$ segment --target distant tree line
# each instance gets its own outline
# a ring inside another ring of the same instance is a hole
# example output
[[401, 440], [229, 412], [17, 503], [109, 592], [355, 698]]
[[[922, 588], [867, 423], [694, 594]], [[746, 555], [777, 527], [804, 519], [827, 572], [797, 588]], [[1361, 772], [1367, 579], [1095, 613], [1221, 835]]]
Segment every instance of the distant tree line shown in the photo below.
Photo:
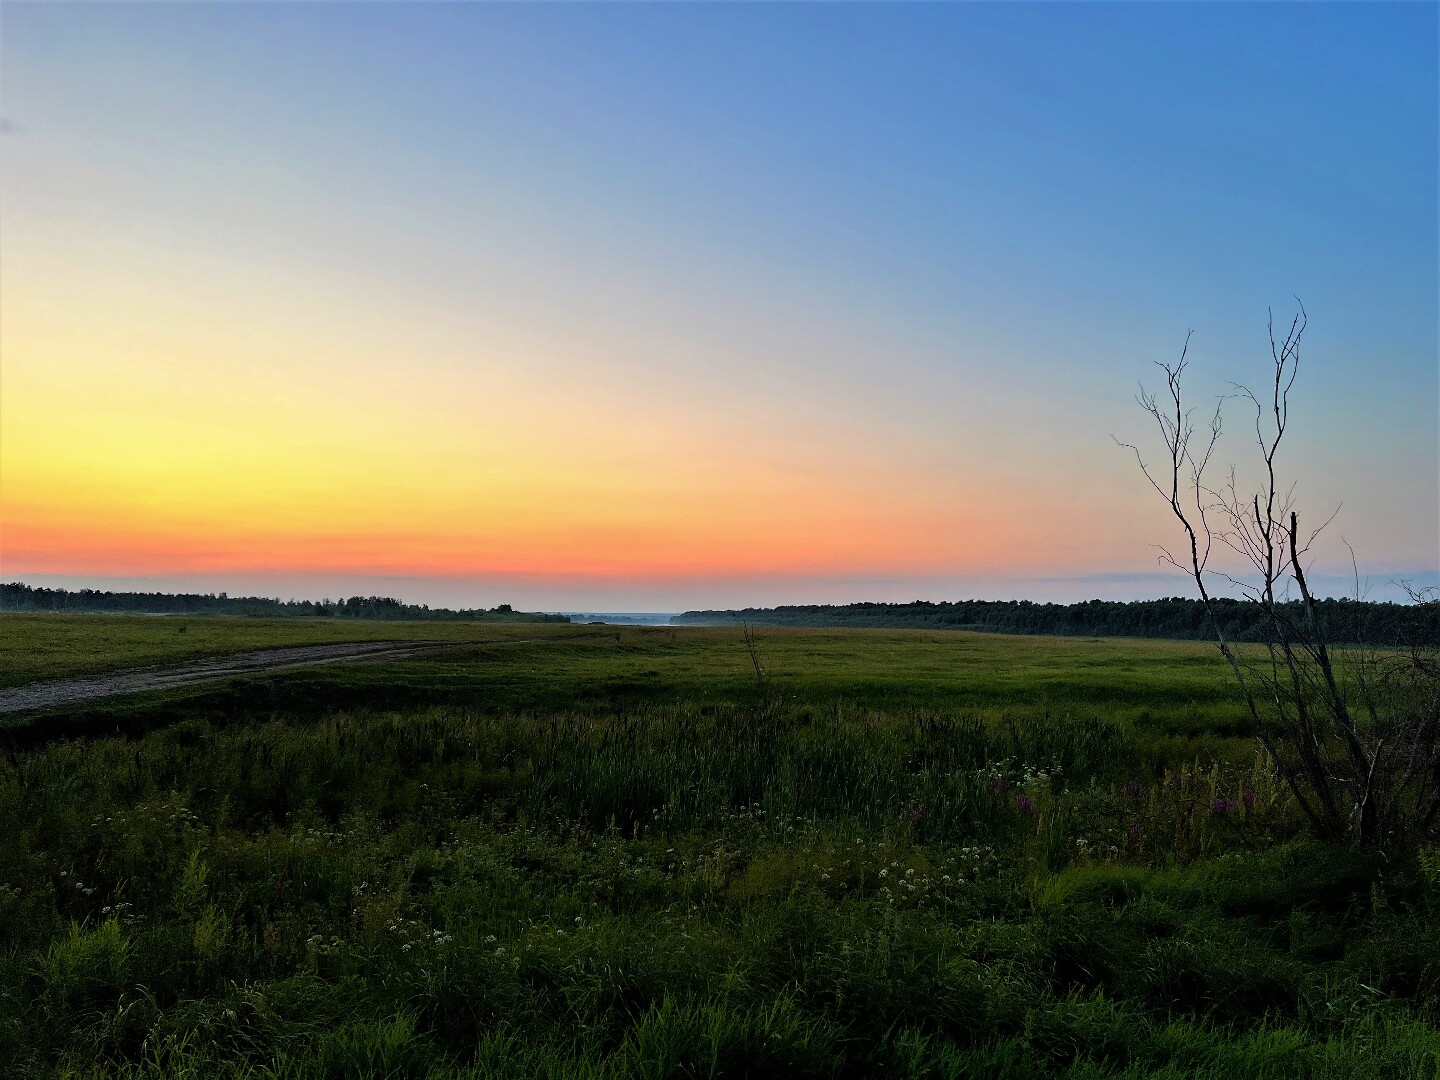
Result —
[[[1216, 631], [1201, 600], [1176, 597], [1158, 600], [1125, 602], [1094, 600], [1067, 605], [1026, 601], [915, 602], [907, 604], [862, 603], [845, 605], [803, 605], [748, 609], [688, 611], [671, 619], [672, 624], [711, 625], [741, 621], [754, 625], [782, 626], [950, 629], [1038, 635], [1142, 637], [1204, 640], [1213, 638]], [[1332, 641], [1403, 647], [1440, 643], [1440, 613], [1435, 606], [1339, 599], [1316, 600], [1316, 613]], [[1214, 597], [1214, 611], [1229, 641], [1264, 642], [1271, 632], [1269, 620], [1250, 602]], [[1292, 614], [1298, 620], [1302, 614], [1297, 601]]]
[[277, 617], [300, 616], [381, 620], [443, 620], [537, 622], [567, 623], [570, 619], [563, 615], [517, 612], [508, 603], [489, 609], [483, 608], [456, 610], [408, 604], [394, 598], [375, 596], [316, 601], [257, 597], [230, 597], [227, 593], [181, 594], [35, 588], [20, 582], [0, 584], [0, 611], [108, 612], [147, 614], [209, 614]]

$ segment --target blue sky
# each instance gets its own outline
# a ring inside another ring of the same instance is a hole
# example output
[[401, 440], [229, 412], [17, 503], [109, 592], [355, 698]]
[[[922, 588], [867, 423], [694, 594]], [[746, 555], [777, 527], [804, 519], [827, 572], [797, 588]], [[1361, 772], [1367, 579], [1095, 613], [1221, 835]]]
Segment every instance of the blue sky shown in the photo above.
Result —
[[[1437, 374], [1437, 9], [1435, 5], [9, 5], [0, 14], [5, 156], [0, 165], [0, 328], [6, 452], [0, 462], [6, 576], [73, 582], [240, 583], [319, 595], [389, 583], [418, 600], [644, 609], [732, 603], [1002, 595], [1165, 595], [1149, 546], [1171, 532], [1110, 435], [1144, 435], [1130, 394], [1193, 328], [1196, 399], [1266, 375], [1265, 311], [1303, 300], [1312, 315], [1290, 454], [1303, 504], [1328, 515], [1378, 581], [1440, 570], [1440, 378]], [[1349, 556], [1332, 544], [1319, 568], [1340, 582]], [[330, 545], [361, 554], [333, 566], [316, 553]], [[176, 410], [216, 418], [179, 429]]]

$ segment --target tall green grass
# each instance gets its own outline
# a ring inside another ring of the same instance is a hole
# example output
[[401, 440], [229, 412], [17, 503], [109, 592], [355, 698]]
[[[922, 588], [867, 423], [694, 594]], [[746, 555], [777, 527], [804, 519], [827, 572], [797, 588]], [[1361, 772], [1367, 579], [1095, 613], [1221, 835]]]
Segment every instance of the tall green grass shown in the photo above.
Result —
[[1385, 863], [1303, 841], [1297, 815], [1250, 746], [1227, 738], [1182, 739], [1117, 717], [1061, 719], [1043, 703], [985, 710], [690, 698], [571, 709], [444, 707], [278, 719], [191, 720], [135, 738], [48, 743], [13, 753], [0, 772], [0, 1058], [18, 1075], [256, 1077], [1037, 1076], [1434, 1077], [1440, 1067], [1440, 856], [1432, 849]]

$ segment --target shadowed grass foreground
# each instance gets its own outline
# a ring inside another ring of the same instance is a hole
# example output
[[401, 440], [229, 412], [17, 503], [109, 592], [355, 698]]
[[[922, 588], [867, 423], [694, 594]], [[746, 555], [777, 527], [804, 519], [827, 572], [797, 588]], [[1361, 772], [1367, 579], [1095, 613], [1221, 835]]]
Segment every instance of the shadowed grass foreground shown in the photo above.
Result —
[[[1294, 807], [1246, 738], [1220, 658], [1200, 644], [877, 631], [762, 632], [763, 687], [737, 629], [429, 626], [441, 634], [484, 633], [473, 647], [401, 662], [293, 672], [16, 718], [0, 782], [0, 1056], [18, 1075], [399, 1077], [988, 1076], [1435, 1077], [1440, 1066], [1440, 853], [1434, 846], [1384, 862], [1306, 842]], [[150, 628], [169, 619], [55, 621], [99, 665], [148, 649], [179, 655]], [[25, 640], [5, 618], [9, 654], [54, 669], [53, 648]], [[256, 620], [213, 620], [214, 643], [240, 641]]]
[[604, 715], [437, 710], [217, 726], [191, 721], [140, 739], [48, 744], [0, 768], [0, 809], [12, 838], [0, 848], [0, 1054], [22, 1074], [157, 1076], [1007, 1076], [1420, 1077], [1440, 1067], [1440, 860], [1435, 851], [1389, 866], [1299, 840], [1294, 811], [1247, 746], [1201, 762], [1121, 721], [1015, 718], [1006, 724], [963, 715], [782, 705], [759, 708], [675, 704]]

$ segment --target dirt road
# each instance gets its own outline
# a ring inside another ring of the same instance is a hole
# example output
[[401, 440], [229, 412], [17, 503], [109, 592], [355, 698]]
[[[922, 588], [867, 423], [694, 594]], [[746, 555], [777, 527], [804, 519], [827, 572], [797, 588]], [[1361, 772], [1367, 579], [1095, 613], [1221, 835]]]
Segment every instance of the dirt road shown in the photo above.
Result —
[[452, 648], [476, 642], [384, 641], [275, 648], [213, 657], [170, 668], [133, 669], [82, 679], [59, 680], [0, 690], [0, 714], [68, 705], [104, 697], [170, 688], [242, 675], [334, 663], [395, 659], [440, 649]]

